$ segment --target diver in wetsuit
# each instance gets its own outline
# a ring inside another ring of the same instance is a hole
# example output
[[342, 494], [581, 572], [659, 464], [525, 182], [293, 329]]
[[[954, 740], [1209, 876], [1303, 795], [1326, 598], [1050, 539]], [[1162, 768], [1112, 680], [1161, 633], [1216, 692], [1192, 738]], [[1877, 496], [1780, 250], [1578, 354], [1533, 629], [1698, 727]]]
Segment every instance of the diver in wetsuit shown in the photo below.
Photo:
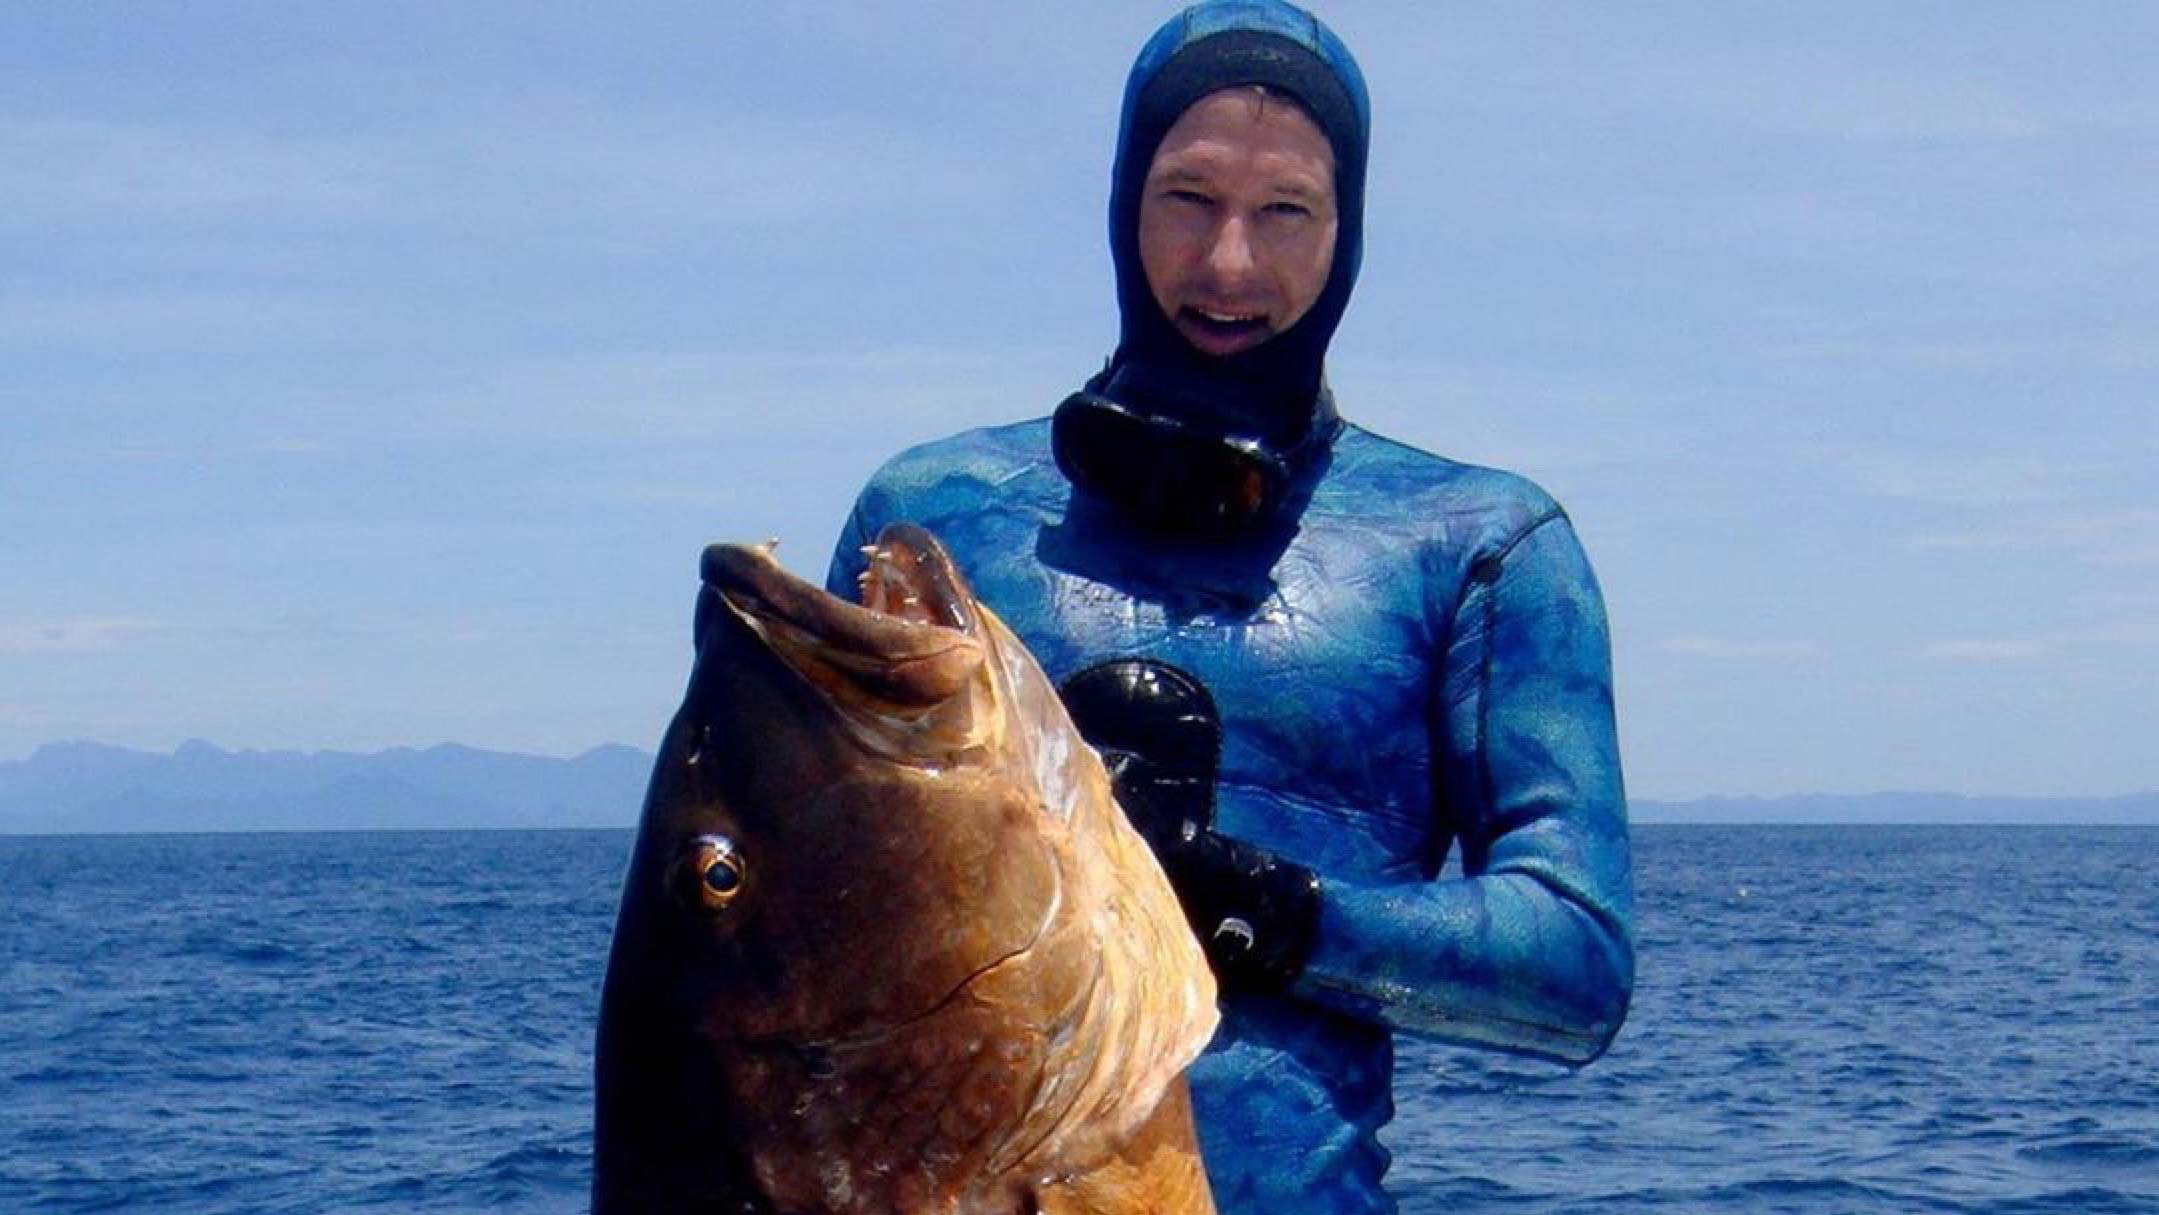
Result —
[[[978, 590], [1059, 681], [1075, 720], [1108, 761], [1122, 802], [1156, 849], [1222, 981], [1224, 1022], [1190, 1076], [1206, 1163], [1223, 1212], [1392, 1211], [1378, 1131], [1392, 1117], [1393, 1032], [1583, 1064], [1602, 1053], [1624, 1020], [1633, 978], [1629, 850], [1601, 595], [1565, 512], [1523, 477], [1454, 462], [1377, 436], [1339, 417], [1321, 366], [1359, 270], [1369, 109], [1361, 74], [1341, 41], [1308, 14], [1276, 0], [1215, 0], [1175, 16], [1142, 49], [1126, 85], [1109, 212], [1122, 336], [1107, 366], [1047, 418], [965, 433], [900, 454], [863, 490], [837, 547], [828, 587], [850, 595], [866, 544], [887, 521], [916, 520], [940, 535]], [[1451, 849], [1463, 876], [1439, 878]]]

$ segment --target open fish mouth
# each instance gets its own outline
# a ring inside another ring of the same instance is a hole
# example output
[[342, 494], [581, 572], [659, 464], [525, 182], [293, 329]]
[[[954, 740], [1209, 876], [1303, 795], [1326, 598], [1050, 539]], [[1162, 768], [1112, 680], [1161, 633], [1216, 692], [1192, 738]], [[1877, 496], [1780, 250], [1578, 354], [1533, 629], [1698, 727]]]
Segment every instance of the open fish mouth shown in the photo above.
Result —
[[856, 727], [856, 734], [895, 759], [931, 740], [939, 750], [994, 742], [997, 698], [980, 611], [948, 553], [929, 532], [913, 524], [893, 524], [865, 549], [867, 566], [859, 582], [860, 603], [849, 603], [788, 572], [774, 559], [772, 545], [714, 545], [705, 551], [701, 568], [706, 587], [785, 664], [816, 689]]

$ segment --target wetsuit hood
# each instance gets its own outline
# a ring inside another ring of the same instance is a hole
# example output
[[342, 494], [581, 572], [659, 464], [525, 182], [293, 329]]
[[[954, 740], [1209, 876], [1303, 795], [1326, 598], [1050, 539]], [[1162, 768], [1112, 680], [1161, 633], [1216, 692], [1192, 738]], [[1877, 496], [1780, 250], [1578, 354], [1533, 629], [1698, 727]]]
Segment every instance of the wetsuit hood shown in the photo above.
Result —
[[[1124, 93], [1109, 209], [1109, 232], [1121, 318], [1120, 343], [1107, 368], [1088, 388], [1135, 411], [1286, 449], [1307, 438], [1322, 414], [1333, 420], [1322, 400], [1323, 358], [1348, 301], [1360, 264], [1369, 103], [1361, 73], [1345, 45], [1311, 14], [1279, 0], [1214, 0], [1193, 5], [1166, 22], [1142, 48], [1130, 72]], [[1336, 164], [1337, 236], [1330, 274], [1313, 306], [1290, 327], [1256, 347], [1221, 358], [1199, 353], [1172, 325], [1153, 297], [1139, 253], [1138, 222], [1144, 183], [1157, 149], [1172, 125], [1193, 103], [1220, 89], [1255, 84], [1294, 97], [1329, 140]]]

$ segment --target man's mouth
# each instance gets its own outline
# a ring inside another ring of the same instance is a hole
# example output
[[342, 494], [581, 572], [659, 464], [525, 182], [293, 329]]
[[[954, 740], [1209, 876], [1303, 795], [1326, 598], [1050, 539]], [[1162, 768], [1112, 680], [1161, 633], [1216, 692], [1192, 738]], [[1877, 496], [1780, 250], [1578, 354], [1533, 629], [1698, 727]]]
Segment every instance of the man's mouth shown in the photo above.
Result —
[[1179, 327], [1204, 348], [1210, 347], [1241, 346], [1263, 339], [1272, 333], [1266, 314], [1184, 306], [1178, 313]]

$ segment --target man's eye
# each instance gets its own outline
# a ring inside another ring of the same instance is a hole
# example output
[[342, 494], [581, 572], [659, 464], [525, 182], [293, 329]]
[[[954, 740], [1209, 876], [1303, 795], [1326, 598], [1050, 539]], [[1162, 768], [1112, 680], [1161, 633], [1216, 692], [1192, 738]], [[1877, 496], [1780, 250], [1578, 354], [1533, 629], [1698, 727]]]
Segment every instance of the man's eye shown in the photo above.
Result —
[[1213, 200], [1210, 196], [1198, 191], [1182, 189], [1165, 190], [1163, 195], [1166, 199], [1187, 205], [1203, 207], [1212, 205]]
[[1308, 218], [1311, 214], [1310, 209], [1302, 203], [1279, 201], [1266, 205], [1265, 210], [1268, 215], [1286, 218]]

